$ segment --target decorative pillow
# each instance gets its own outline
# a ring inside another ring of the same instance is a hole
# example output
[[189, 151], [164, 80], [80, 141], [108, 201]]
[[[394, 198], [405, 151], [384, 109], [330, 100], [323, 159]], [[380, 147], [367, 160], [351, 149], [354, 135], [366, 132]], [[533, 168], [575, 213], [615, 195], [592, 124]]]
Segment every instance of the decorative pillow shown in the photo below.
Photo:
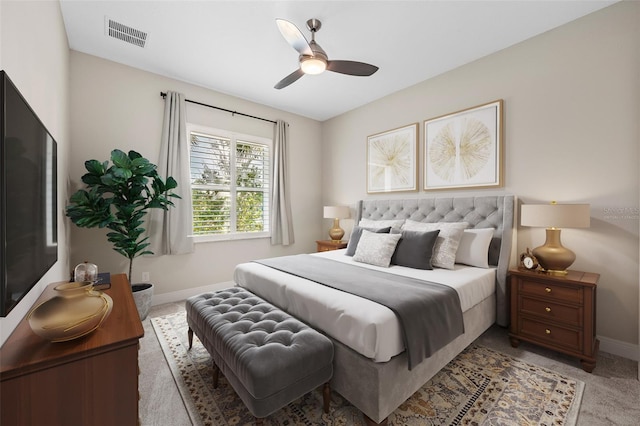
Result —
[[479, 229], [465, 229], [461, 238], [456, 256], [456, 263], [464, 264], [484, 268], [489, 268], [488, 255], [489, 246], [494, 234], [494, 228], [483, 228]]
[[399, 265], [417, 269], [429, 270], [433, 269], [432, 264], [432, 260], [435, 244], [440, 230], [424, 232], [406, 230], [402, 231], [401, 238], [398, 243], [395, 251], [391, 259], [391, 264]]
[[448, 269], [453, 269], [455, 263], [457, 250], [465, 228], [468, 226], [468, 222], [447, 222], [425, 223], [411, 220], [407, 220], [403, 226], [403, 230], [422, 231], [431, 231], [439, 229], [440, 231], [435, 244], [434, 253], [432, 260], [432, 265], [438, 267]]
[[390, 227], [394, 230], [400, 230], [405, 222], [405, 219], [391, 220], [379, 220], [365, 219], [361, 219], [358, 225], [362, 227], [377, 229], [381, 228]]
[[391, 229], [390, 227], [382, 228], [364, 228], [359, 226], [355, 226], [352, 231], [351, 235], [348, 242], [347, 249], [345, 255], [349, 256], [353, 256], [355, 254], [357, 246], [361, 237], [362, 231], [365, 230], [371, 231], [377, 233], [389, 233]]
[[353, 257], [354, 261], [370, 264], [383, 267], [389, 267], [391, 259], [393, 255], [399, 240], [402, 234], [375, 233], [364, 229]]

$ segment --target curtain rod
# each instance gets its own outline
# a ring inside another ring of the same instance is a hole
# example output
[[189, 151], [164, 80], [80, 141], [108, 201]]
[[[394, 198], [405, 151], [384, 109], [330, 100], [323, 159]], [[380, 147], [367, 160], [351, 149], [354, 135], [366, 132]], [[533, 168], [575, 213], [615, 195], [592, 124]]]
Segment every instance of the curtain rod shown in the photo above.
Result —
[[[207, 107], [220, 110], [231, 113], [233, 115], [239, 115], [251, 118], [269, 122], [276, 124], [276, 121], [255, 116], [246, 114], [239, 112], [211, 105], [206, 104], [199, 102], [186, 99], [185, 98], [185, 102], [187, 102]], [[161, 91], [160, 94], [163, 99], [166, 98], [167, 93]]]

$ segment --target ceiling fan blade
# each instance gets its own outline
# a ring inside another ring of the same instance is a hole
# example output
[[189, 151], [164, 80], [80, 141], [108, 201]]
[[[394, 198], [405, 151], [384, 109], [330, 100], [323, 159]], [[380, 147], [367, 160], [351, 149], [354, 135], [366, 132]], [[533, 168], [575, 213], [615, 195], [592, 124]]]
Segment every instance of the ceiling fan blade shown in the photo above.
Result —
[[342, 60], [332, 60], [327, 62], [327, 70], [335, 72], [349, 75], [360, 76], [369, 76], [375, 73], [379, 68], [376, 66], [361, 62]]
[[288, 21], [283, 19], [277, 18], [276, 22], [281, 33], [285, 39], [299, 54], [313, 56], [313, 52], [310, 47], [308, 42], [300, 30], [292, 23]]
[[284, 78], [273, 87], [276, 89], [281, 89], [288, 86], [289, 85], [296, 81], [304, 75], [304, 73], [301, 69], [297, 69], [297, 70], [293, 72]]

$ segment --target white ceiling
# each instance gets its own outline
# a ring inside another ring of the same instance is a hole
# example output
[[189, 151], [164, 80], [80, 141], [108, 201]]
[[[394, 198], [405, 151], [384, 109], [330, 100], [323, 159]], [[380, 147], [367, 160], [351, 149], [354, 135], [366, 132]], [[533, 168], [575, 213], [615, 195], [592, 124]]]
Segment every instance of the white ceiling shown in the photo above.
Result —
[[[616, 1], [558, 1], [346, 1], [136, 1], [60, 0], [61, 8], [71, 49], [322, 121], [522, 41], [607, 6]], [[370, 63], [380, 67], [372, 77], [357, 77], [328, 72], [315, 76], [307, 75], [284, 89], [276, 90], [272, 86], [298, 67], [298, 54], [282, 37], [275, 23], [276, 17], [292, 21], [311, 40], [305, 24], [309, 18], [321, 19], [322, 27], [315, 37], [331, 59], [344, 59]], [[143, 49], [105, 35], [105, 17], [146, 32], [149, 36]]]

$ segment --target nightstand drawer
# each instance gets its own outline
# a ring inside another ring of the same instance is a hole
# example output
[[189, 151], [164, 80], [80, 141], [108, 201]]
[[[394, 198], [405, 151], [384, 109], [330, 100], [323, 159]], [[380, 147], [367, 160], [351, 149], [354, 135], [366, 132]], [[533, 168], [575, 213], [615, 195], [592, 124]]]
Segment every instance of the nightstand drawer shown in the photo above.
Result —
[[521, 280], [521, 294], [532, 295], [569, 302], [582, 305], [583, 303], [583, 291], [581, 287], [575, 286], [567, 286], [528, 280]]
[[577, 307], [562, 305], [555, 303], [526, 297], [522, 297], [520, 307], [521, 312], [526, 314], [538, 316], [543, 320], [550, 319], [571, 325], [578, 326], [582, 326], [583, 310], [581, 307]]
[[530, 337], [542, 343], [546, 343], [558, 347], [562, 347], [579, 352], [583, 350], [582, 342], [583, 342], [582, 332], [545, 323], [532, 320], [528, 318], [522, 318], [520, 333], [524, 336]]

